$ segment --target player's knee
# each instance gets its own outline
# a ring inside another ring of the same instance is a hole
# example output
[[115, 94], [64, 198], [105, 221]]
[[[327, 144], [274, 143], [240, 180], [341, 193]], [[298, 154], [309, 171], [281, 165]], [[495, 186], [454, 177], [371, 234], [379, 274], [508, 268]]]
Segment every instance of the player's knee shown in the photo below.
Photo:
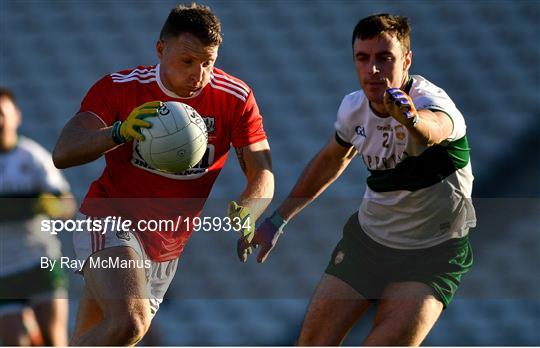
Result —
[[316, 330], [302, 329], [296, 345], [299, 346], [334, 346], [339, 345], [339, 341], [329, 335], [324, 333], [323, 330]]
[[150, 325], [151, 320], [150, 313], [148, 313], [138, 311], [123, 315], [119, 315], [111, 321], [109, 326], [111, 334], [117, 337], [118, 341], [123, 345], [134, 345], [142, 339], [148, 330]]
[[131, 316], [129, 320], [123, 325], [122, 331], [125, 336], [130, 344], [134, 344], [140, 341], [144, 336], [148, 330], [149, 326], [149, 322], [146, 318], [137, 316]]
[[330, 344], [326, 338], [320, 337], [312, 337], [314, 336], [307, 337], [303, 337], [301, 336], [298, 340], [296, 345], [299, 346], [333, 346], [338, 344]]

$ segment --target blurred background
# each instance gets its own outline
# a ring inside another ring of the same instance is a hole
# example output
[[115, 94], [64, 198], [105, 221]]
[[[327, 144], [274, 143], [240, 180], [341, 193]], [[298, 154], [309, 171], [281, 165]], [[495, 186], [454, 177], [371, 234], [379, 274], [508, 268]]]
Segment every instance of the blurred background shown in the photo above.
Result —
[[[332, 134], [336, 112], [343, 96], [359, 88], [351, 58], [351, 33], [358, 19], [383, 11], [410, 17], [412, 25], [413, 74], [420, 74], [446, 90], [466, 118], [475, 180], [474, 198], [479, 220], [471, 235], [475, 256], [475, 267], [466, 275], [453, 303], [444, 313], [424, 344], [429, 345], [540, 345], [540, 173], [538, 147], [540, 136], [540, 2], [536, 1], [303, 1], [201, 1], [213, 8], [223, 25], [224, 41], [216, 66], [244, 80], [254, 89], [272, 149], [276, 183], [276, 203], [287, 194], [306, 164]], [[223, 233], [197, 233], [187, 247], [165, 303], [155, 319], [152, 337], [145, 343], [165, 345], [292, 345], [297, 337], [308, 300], [327, 263], [347, 217], [356, 210], [362, 198], [367, 172], [357, 158], [338, 181], [316, 202], [290, 223], [276, 250], [264, 265], [238, 263], [235, 256], [236, 236]], [[157, 63], [154, 46], [165, 17], [177, 1], [96, 1], [0, 0], [0, 84], [14, 90], [24, 115], [20, 133], [40, 142], [51, 152], [63, 125], [72, 117], [89, 87], [105, 74], [132, 67]], [[203, 216], [224, 216], [227, 200], [237, 198], [245, 183], [233, 153], [217, 182]], [[100, 161], [64, 171], [79, 202], [83, 198], [90, 183], [100, 175], [104, 162]], [[359, 345], [371, 324], [366, 317], [351, 333], [345, 344]], [[71, 276], [71, 327], [83, 278]], [[73, 255], [70, 234], [61, 234], [64, 254]]]

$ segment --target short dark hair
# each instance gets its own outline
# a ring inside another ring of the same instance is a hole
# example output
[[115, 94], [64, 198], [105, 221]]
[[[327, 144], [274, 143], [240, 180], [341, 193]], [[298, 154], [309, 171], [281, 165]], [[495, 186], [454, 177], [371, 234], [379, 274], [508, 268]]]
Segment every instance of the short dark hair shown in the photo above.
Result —
[[0, 97], [6, 97], [11, 100], [14, 104], [16, 103], [16, 99], [14, 93], [9, 89], [5, 87], [0, 86]]
[[191, 5], [178, 5], [171, 10], [160, 32], [160, 39], [164, 40], [172, 37], [176, 37], [184, 33], [188, 33], [193, 35], [197, 38], [206, 46], [219, 46], [222, 42], [221, 25], [219, 19], [212, 13], [211, 9], [207, 6], [192, 3]]
[[373, 38], [385, 32], [395, 34], [398, 40], [406, 51], [410, 50], [410, 36], [411, 28], [409, 20], [407, 17], [388, 14], [384, 13], [382, 14], [377, 14], [369, 16], [360, 20], [356, 25], [353, 32], [352, 41], [353, 46], [356, 39], [364, 40]]

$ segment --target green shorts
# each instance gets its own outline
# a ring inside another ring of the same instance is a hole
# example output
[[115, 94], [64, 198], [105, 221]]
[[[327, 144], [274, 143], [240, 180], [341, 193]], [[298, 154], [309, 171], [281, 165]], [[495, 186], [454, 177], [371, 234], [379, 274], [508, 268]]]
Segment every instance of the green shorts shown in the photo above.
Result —
[[346, 282], [367, 299], [376, 300], [380, 298], [384, 289], [389, 283], [398, 282], [415, 281], [425, 283], [433, 289], [434, 294], [443, 304], [445, 308], [451, 301], [460, 283], [462, 276], [472, 267], [473, 261], [472, 251], [468, 236], [452, 239], [430, 248], [407, 250], [390, 248], [374, 241], [362, 230], [358, 221], [358, 215], [354, 213], [343, 228], [343, 236], [334, 250], [330, 261], [325, 272]]
[[44, 298], [53, 298], [59, 294], [65, 294], [67, 287], [67, 277], [64, 271], [57, 265], [52, 271], [48, 269], [42, 269], [38, 263], [37, 265], [27, 270], [15, 273], [4, 277], [0, 277], [0, 312], [3, 307], [12, 306], [17, 304], [23, 306], [28, 305], [32, 302], [40, 300]]

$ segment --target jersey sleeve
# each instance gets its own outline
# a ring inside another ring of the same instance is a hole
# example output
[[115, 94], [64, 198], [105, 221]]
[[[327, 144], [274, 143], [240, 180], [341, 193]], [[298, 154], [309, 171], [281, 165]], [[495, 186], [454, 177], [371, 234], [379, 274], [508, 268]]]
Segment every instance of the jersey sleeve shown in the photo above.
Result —
[[418, 91], [418, 95], [412, 98], [414, 104], [417, 110], [428, 109], [434, 111], [440, 111], [449, 116], [453, 124], [453, 130], [448, 140], [452, 141], [463, 137], [466, 132], [466, 127], [463, 115], [461, 113], [447, 94], [442, 89], [438, 89], [431, 91], [420, 89]]
[[352, 143], [353, 134], [352, 133], [352, 128], [349, 121], [350, 117], [349, 96], [345, 96], [338, 110], [337, 114], [337, 118], [334, 124], [336, 131], [336, 141], [341, 145], [346, 146], [350, 146]]
[[40, 192], [46, 193], [50, 193], [55, 195], [59, 195], [63, 193], [69, 193], [70, 187], [67, 181], [59, 170], [54, 166], [51, 155], [48, 151], [41, 147], [36, 147], [32, 153], [36, 167], [36, 173], [38, 188]]
[[91, 112], [98, 116], [107, 126], [111, 126], [115, 121], [118, 110], [118, 102], [119, 102], [112, 84], [113, 84], [111, 77], [108, 75], [102, 78], [91, 87], [82, 101], [79, 112]]
[[232, 132], [231, 142], [235, 148], [239, 148], [267, 139], [263, 126], [263, 121], [252, 91], [250, 91], [248, 97], [240, 114], [234, 124]]

